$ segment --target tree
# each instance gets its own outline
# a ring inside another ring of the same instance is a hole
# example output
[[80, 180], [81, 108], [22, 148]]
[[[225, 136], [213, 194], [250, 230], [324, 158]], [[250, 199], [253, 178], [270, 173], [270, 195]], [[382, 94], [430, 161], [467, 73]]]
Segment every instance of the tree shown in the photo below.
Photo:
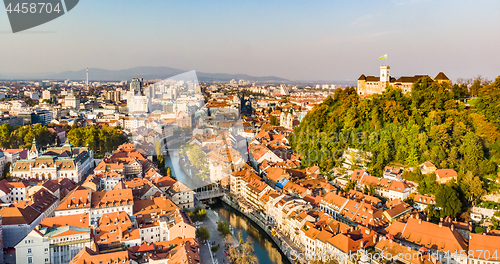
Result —
[[465, 167], [467, 171], [471, 171], [475, 174], [478, 172], [479, 164], [484, 158], [484, 154], [483, 147], [478, 136], [471, 132], [470, 132], [465, 135], [462, 152], [463, 152], [465, 161]]
[[468, 212], [462, 212], [464, 213], [460, 214], [460, 218], [459, 216], [460, 221], [467, 223], [469, 223], [471, 220], [470, 213]]
[[238, 234], [238, 239], [239, 245], [242, 245], [244, 241], [243, 238], [241, 231], [239, 231]]
[[451, 187], [447, 185], [441, 185], [438, 189], [436, 195], [436, 206], [441, 208], [440, 213], [440, 217], [444, 218], [448, 216], [454, 217], [461, 212], [461, 208], [462, 204], [458, 196], [456, 191]]
[[217, 229], [220, 233], [222, 236], [226, 236], [230, 234], [230, 230], [229, 223], [226, 221], [219, 220]]
[[54, 143], [57, 137], [57, 133], [51, 133], [48, 128], [40, 124], [36, 124], [32, 126], [24, 126], [20, 127], [11, 133], [10, 144], [9, 144], [11, 148], [30, 148], [34, 138], [37, 142], [37, 147], [46, 146]]
[[211, 247], [211, 251], [214, 253], [217, 252], [220, 247], [220, 245], [216, 245]]
[[427, 215], [430, 220], [431, 221], [435, 220], [439, 218], [439, 212], [440, 211], [436, 210], [434, 206], [430, 204], [428, 204], [426, 208]]
[[258, 263], [258, 259], [255, 254], [253, 245], [248, 241], [244, 242], [246, 243], [242, 243], [237, 246], [233, 246], [229, 248], [229, 252], [228, 257], [230, 259], [231, 263], [240, 264], [256, 264]]
[[200, 206], [198, 206], [193, 210], [195, 211], [189, 211], [188, 214], [191, 219], [191, 220], [197, 222], [197, 221], [201, 221], [206, 218], [207, 213], [205, 209]]
[[209, 173], [208, 164], [205, 154], [201, 148], [198, 145], [194, 144], [189, 144], [181, 147], [180, 154], [184, 155], [188, 155], [187, 156], [191, 165], [199, 172], [195, 175], [199, 178], [197, 179], [203, 182], [207, 179]]
[[349, 192], [349, 191], [354, 189], [355, 190], [357, 182], [354, 180], [349, 180], [345, 187], [344, 192]]
[[162, 148], [161, 144], [159, 140], [157, 140], [155, 144], [155, 153], [157, 157], [157, 160], [159, 167], [164, 167], [164, 160]]
[[485, 232], [484, 228], [480, 226], [476, 226], [474, 230], [475, 233], [484, 233]]
[[103, 154], [109, 153], [117, 149], [118, 146], [124, 143], [128, 142], [128, 137], [122, 134], [117, 128], [106, 126], [104, 126], [101, 128], [94, 126], [90, 126], [80, 127], [74, 124], [69, 131], [67, 137], [71, 144], [77, 147], [87, 147], [93, 151], [96, 157], [101, 157], [105, 155]]
[[205, 241], [209, 239], [210, 237], [210, 233], [207, 227], [201, 227], [197, 229], [195, 233], [196, 237], [197, 238], [201, 241]]
[[499, 221], [496, 219], [497, 218], [493, 216], [491, 220], [492, 224], [492, 228], [493, 230], [497, 230], [499, 226]]
[[376, 188], [373, 184], [369, 184], [368, 193], [370, 196], [374, 196], [375, 194]]
[[10, 172], [11, 162], [7, 162], [4, 166], [2, 174], [2, 179], [5, 179], [10, 177]]
[[279, 121], [278, 118], [272, 115], [270, 117], [270, 124], [274, 126], [278, 126], [279, 125]]
[[436, 177], [435, 173], [431, 173], [431, 174], [422, 175], [422, 178], [418, 182], [419, 184], [417, 188], [418, 192], [424, 194], [435, 194], [437, 190], [438, 184], [436, 181]]
[[500, 128], [500, 100], [497, 99], [500, 98], [500, 76], [495, 79], [496, 80], [492, 84], [484, 86], [479, 92], [479, 97], [476, 106], [477, 110], [481, 113], [491, 122], [499, 128]]
[[477, 176], [474, 176], [472, 172], [469, 171], [464, 177], [461, 182], [461, 187], [462, 189], [465, 193], [466, 199], [470, 202], [474, 201], [475, 199], [480, 197], [487, 192], [485, 190], [483, 187], [483, 183], [481, 179]]
[[11, 134], [13, 133], [14, 129], [12, 125], [8, 123], [6, 123], [0, 126], [0, 144], [2, 148], [9, 148], [11, 143]]

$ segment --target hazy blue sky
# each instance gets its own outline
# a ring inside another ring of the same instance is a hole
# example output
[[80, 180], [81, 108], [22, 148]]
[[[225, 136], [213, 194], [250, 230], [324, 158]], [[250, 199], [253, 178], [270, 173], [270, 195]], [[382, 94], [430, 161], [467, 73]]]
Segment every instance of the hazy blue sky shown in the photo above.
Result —
[[442, 70], [451, 78], [470, 77], [480, 74], [493, 80], [500, 72], [500, 0], [473, 1], [455, 0], [451, 1], [409, 0], [383, 1], [285, 1], [269, 0], [227, 1], [153, 0], [149, 1], [127, 0], [80, 0], [79, 4], [64, 16], [28, 31], [12, 34], [4, 6], [0, 12], [0, 72], [57, 72], [67, 70], [79, 70], [86, 67], [112, 69], [121, 69], [139, 66], [163, 66], [208, 72], [241, 73], [260, 76], [273, 75], [296, 80], [356, 80], [361, 73], [378, 76], [379, 57], [387, 53], [392, 76], [423, 74], [435, 75]]

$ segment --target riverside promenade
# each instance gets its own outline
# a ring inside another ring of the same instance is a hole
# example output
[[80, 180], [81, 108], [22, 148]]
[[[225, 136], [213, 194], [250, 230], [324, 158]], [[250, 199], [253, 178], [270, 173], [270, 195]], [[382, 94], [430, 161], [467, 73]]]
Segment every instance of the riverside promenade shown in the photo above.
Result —
[[[215, 211], [206, 208], [206, 206], [201, 203], [195, 205], [205, 208], [207, 212], [207, 216], [204, 220], [202, 226], [207, 227], [210, 233], [210, 238], [206, 244], [200, 244], [200, 257], [204, 263], [211, 264], [230, 264], [229, 260], [225, 252], [225, 246], [226, 240], [220, 233], [217, 229], [217, 223], [219, 220], [219, 215]], [[235, 237], [234, 234], [231, 234], [231, 240], [230, 238], [231, 245], [237, 245], [238, 238]], [[211, 251], [211, 247], [215, 245], [221, 245], [217, 252], [213, 253]]]

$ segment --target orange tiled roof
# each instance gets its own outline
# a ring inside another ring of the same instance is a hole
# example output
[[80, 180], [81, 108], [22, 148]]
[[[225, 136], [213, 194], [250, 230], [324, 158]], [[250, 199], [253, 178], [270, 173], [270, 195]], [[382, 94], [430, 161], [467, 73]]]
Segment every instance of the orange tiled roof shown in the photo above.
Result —
[[75, 189], [69, 193], [61, 202], [59, 206], [55, 209], [57, 210], [55, 211], [60, 210], [76, 209], [81, 208], [90, 208], [91, 206], [91, 190], [83, 190]]
[[398, 221], [386, 228], [386, 231], [395, 237], [401, 239], [423, 246], [427, 248], [432, 248], [437, 250], [453, 252], [467, 249], [467, 244], [465, 240], [456, 229], [452, 230], [448, 227], [421, 220], [422, 219], [409, 218], [406, 224], [402, 223]]
[[438, 181], [441, 178], [447, 178], [454, 177], [454, 178], [458, 176], [456, 171], [452, 169], [439, 169], [435, 171], [437, 178], [438, 176]]
[[102, 207], [113, 206], [126, 205], [133, 204], [133, 199], [132, 190], [128, 189], [122, 189], [124, 190], [117, 189], [119, 190], [112, 190], [96, 192], [92, 193], [92, 197], [91, 202], [93, 208], [98, 208]]
[[107, 263], [115, 263], [116, 260], [119, 263], [124, 263], [122, 262], [128, 263], [130, 259], [128, 251], [118, 251], [106, 253], [99, 254], [85, 246], [68, 264], [82, 264]]
[[180, 208], [171, 201], [171, 200], [165, 197], [156, 197], [152, 200], [135, 200], [133, 208], [134, 215], [141, 214], [152, 214], [150, 213], [164, 214], [175, 211]]
[[30, 224], [41, 214], [30, 206], [28, 206], [24, 208], [12, 207], [5, 207], [0, 210], [0, 214], [2, 217], [2, 225], [13, 225]]
[[40, 224], [43, 227], [50, 227], [48, 228], [56, 227], [54, 228], [65, 226], [72, 226], [83, 227], [88, 228], [90, 223], [89, 213], [85, 213], [83, 214], [79, 214], [63, 216], [53, 217], [49, 217], [42, 220]]

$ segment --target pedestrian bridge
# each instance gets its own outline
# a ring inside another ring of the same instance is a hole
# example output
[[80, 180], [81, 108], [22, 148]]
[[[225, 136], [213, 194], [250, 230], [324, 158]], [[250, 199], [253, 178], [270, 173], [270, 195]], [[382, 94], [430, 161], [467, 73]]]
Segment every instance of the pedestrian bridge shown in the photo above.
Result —
[[213, 188], [215, 189], [209, 190], [196, 192], [195, 194], [195, 198], [199, 200], [203, 200], [207, 199], [218, 198], [224, 196], [226, 193], [224, 189], [222, 188]]

